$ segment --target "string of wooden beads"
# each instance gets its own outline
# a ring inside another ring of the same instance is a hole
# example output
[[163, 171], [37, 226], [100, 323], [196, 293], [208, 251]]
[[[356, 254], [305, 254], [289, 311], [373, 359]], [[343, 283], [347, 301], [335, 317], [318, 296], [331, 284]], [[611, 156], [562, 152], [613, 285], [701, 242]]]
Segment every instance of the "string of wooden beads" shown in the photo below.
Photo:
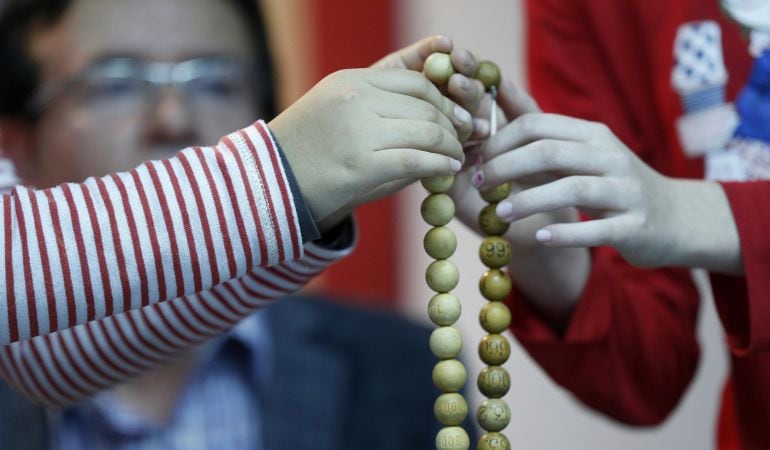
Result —
[[[506, 436], [500, 433], [509, 423], [511, 414], [508, 405], [501, 399], [510, 389], [510, 377], [506, 369], [501, 366], [509, 359], [511, 349], [508, 340], [501, 333], [509, 328], [511, 320], [510, 309], [502, 302], [509, 296], [512, 287], [509, 275], [503, 270], [511, 260], [511, 245], [502, 235], [508, 230], [509, 225], [498, 218], [495, 212], [497, 203], [507, 198], [511, 192], [511, 183], [505, 183], [481, 194], [482, 198], [489, 203], [479, 214], [479, 225], [485, 236], [479, 250], [480, 259], [488, 269], [481, 278], [479, 286], [481, 293], [489, 302], [482, 307], [479, 318], [482, 328], [489, 333], [480, 343], [478, 350], [480, 358], [488, 366], [482, 370], [477, 379], [477, 387], [487, 398], [480, 406], [477, 412], [477, 422], [487, 432], [480, 438], [477, 450], [510, 450], [510, 444]], [[484, 84], [486, 90], [495, 98], [500, 81], [500, 70], [493, 62], [481, 61], [478, 66], [476, 77]], [[496, 102], [492, 102], [492, 108], [496, 108]], [[491, 135], [497, 130], [491, 129]]]
[[[430, 349], [440, 360], [433, 369], [434, 384], [443, 392], [436, 401], [433, 412], [444, 427], [438, 434], [436, 440], [436, 450], [467, 450], [470, 445], [467, 433], [459, 426], [467, 415], [467, 402], [458, 392], [465, 384], [467, 373], [462, 363], [456, 359], [462, 348], [462, 339], [458, 330], [451, 326], [458, 320], [461, 313], [461, 304], [458, 298], [449, 292], [457, 285], [459, 274], [456, 266], [447, 259], [455, 253], [457, 242], [454, 233], [446, 226], [454, 215], [454, 204], [446, 192], [452, 187], [454, 176], [426, 178], [421, 183], [430, 193], [421, 206], [422, 218], [433, 227], [425, 236], [424, 245], [426, 251], [435, 261], [429, 265], [426, 275], [427, 284], [437, 293], [429, 303], [429, 316], [438, 327], [430, 337]], [[477, 382], [479, 389], [488, 399], [481, 404], [475, 417], [486, 433], [479, 439], [477, 450], [510, 450], [509, 440], [499, 432], [505, 428], [510, 420], [510, 410], [501, 397], [506, 394], [510, 386], [510, 376], [502, 366], [510, 355], [510, 344], [500, 333], [509, 327], [511, 318], [509, 309], [502, 301], [509, 295], [511, 288], [510, 278], [502, 269], [511, 259], [511, 246], [502, 236], [509, 226], [495, 215], [495, 205], [510, 194], [510, 185], [506, 183], [481, 195], [490, 204], [482, 210], [479, 217], [480, 227], [486, 236], [480, 248], [481, 261], [489, 268], [480, 281], [481, 294], [489, 301], [481, 310], [480, 319], [483, 328], [490, 334], [484, 337], [479, 346], [479, 354], [482, 361], [488, 365], [479, 375]], [[454, 72], [449, 54], [435, 53], [426, 60], [425, 74], [435, 85], [445, 85]], [[476, 76], [495, 97], [500, 80], [500, 70], [494, 63], [483, 61], [478, 64]]]
[[[457, 358], [462, 350], [462, 336], [458, 329], [452, 326], [459, 319], [462, 307], [459, 299], [449, 291], [455, 288], [459, 279], [458, 268], [448, 259], [455, 253], [457, 241], [453, 231], [445, 226], [454, 218], [455, 208], [453, 201], [446, 193], [454, 184], [454, 175], [422, 179], [422, 185], [430, 193], [421, 206], [422, 217], [432, 228], [425, 234], [424, 245], [426, 253], [435, 260], [427, 267], [426, 280], [430, 288], [437, 293], [430, 300], [428, 309], [430, 319], [438, 326], [431, 335], [429, 344], [432, 352], [440, 360], [433, 368], [433, 382], [442, 393], [434, 403], [434, 414], [443, 427], [436, 436], [436, 449], [441, 450], [468, 450], [471, 441], [466, 431], [460, 426], [467, 416], [468, 410], [467, 402], [459, 392], [465, 384], [468, 375], [464, 366]], [[449, 54], [434, 53], [425, 61], [425, 76], [438, 86], [445, 85], [454, 72]]]

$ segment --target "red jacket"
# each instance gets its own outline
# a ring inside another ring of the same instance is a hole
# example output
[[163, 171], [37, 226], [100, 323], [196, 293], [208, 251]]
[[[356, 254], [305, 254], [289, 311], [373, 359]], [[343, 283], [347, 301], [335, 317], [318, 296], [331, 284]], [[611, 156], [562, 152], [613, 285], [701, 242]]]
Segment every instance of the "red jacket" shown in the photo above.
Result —
[[[647, 163], [668, 176], [702, 178], [703, 160], [688, 158], [681, 150], [675, 124], [682, 111], [679, 96], [670, 85], [674, 39], [681, 24], [696, 20], [714, 20], [721, 26], [725, 63], [730, 75], [726, 99], [733, 101], [746, 80], [752, 61], [738, 26], [722, 15], [717, 0], [528, 0], [528, 64], [531, 89], [544, 110], [604, 122]], [[659, 424], [673, 410], [693, 377], [700, 356], [695, 332], [699, 299], [687, 269], [644, 270], [629, 266], [612, 248], [596, 248], [591, 276], [564, 336], [557, 335], [526, 302], [514, 295], [511, 304], [515, 316], [512, 331], [549, 375], [591, 407], [625, 423], [641, 425]], [[712, 276], [718, 311], [725, 326], [732, 355], [732, 383], [726, 388], [720, 425], [720, 448], [770, 449], [770, 231], [770, 182], [724, 184], [741, 236], [746, 278]]]

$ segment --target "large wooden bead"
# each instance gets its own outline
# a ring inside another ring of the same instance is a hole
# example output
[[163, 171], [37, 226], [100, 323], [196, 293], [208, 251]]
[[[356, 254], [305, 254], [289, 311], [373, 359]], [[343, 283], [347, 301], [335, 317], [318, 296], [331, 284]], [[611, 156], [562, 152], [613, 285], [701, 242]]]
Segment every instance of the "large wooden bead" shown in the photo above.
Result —
[[501, 398], [510, 390], [510, 376], [508, 372], [505, 368], [498, 366], [488, 366], [481, 370], [477, 379], [477, 385], [480, 391], [488, 398]]
[[488, 236], [500, 236], [507, 232], [510, 226], [510, 224], [499, 218], [496, 213], [496, 204], [492, 204], [484, 207], [479, 215], [479, 225], [483, 233]]
[[510, 450], [510, 445], [509, 441], [506, 436], [500, 433], [495, 432], [491, 432], [483, 435], [480, 439], [477, 446], [477, 450]]
[[501, 75], [499, 67], [494, 63], [490, 61], [480, 61], [478, 64], [475, 78], [482, 82], [488, 92], [493, 86], [496, 87], [500, 85]]
[[432, 53], [426, 60], [424, 66], [424, 71], [427, 78], [433, 83], [437, 85], [443, 85], [447, 84], [452, 75], [455, 73], [450, 55], [445, 53]]
[[470, 446], [470, 440], [466, 431], [461, 427], [446, 427], [439, 431], [436, 437], [436, 450], [468, 450]]
[[434, 403], [434, 413], [437, 420], [442, 424], [446, 426], [458, 426], [465, 420], [468, 410], [468, 405], [462, 395], [455, 393], [441, 394]]
[[447, 192], [453, 185], [455, 179], [455, 175], [438, 175], [440, 176], [429, 177], [421, 179], [421, 183], [424, 188], [428, 191], [434, 194], [438, 194]]
[[465, 384], [467, 377], [467, 373], [465, 368], [461, 362], [457, 360], [451, 359], [438, 362], [434, 367], [432, 374], [432, 378], [435, 386], [444, 393], [458, 392]]
[[484, 239], [479, 249], [479, 255], [483, 264], [491, 268], [499, 268], [507, 265], [511, 258], [511, 244], [505, 239], [498, 236], [489, 236]]
[[460, 318], [462, 307], [460, 300], [453, 293], [441, 293], [432, 297], [429, 303], [428, 308], [429, 317], [434, 324], [441, 326], [448, 326], [453, 324]]
[[446, 227], [434, 227], [426, 233], [423, 244], [425, 250], [428, 255], [435, 259], [447, 259], [453, 255], [457, 247], [457, 240], [453, 231]]
[[440, 261], [435, 261], [429, 265], [426, 271], [426, 281], [429, 287], [435, 291], [441, 293], [449, 292], [457, 286], [459, 279], [459, 272], [455, 264], [447, 260], [438, 260]]
[[511, 185], [508, 181], [487, 191], [481, 192], [481, 195], [484, 200], [489, 203], [496, 203], [501, 201], [507, 198], [511, 193]]
[[429, 345], [431, 350], [435, 356], [441, 359], [447, 359], [457, 357], [461, 351], [463, 343], [461, 334], [458, 329], [451, 327], [441, 327], [435, 329], [432, 333], [429, 340]]
[[486, 399], [480, 406], [477, 412], [477, 420], [479, 424], [484, 430], [494, 432], [500, 431], [506, 427], [510, 420], [510, 410], [507, 404], [502, 399]]
[[485, 298], [491, 301], [502, 301], [509, 295], [512, 288], [511, 280], [507, 273], [499, 269], [489, 269], [481, 278], [479, 286], [480, 291]]
[[482, 361], [491, 366], [497, 366], [501, 365], [507, 361], [510, 355], [510, 345], [507, 338], [499, 334], [491, 334], [491, 335], [484, 336], [479, 344], [478, 351], [480, 357]]
[[487, 302], [481, 309], [479, 317], [481, 324], [485, 331], [492, 333], [500, 333], [509, 328], [511, 321], [511, 312], [507, 305], [502, 302]]
[[433, 226], [443, 226], [450, 222], [454, 216], [455, 212], [455, 206], [453, 200], [447, 194], [432, 194], [425, 199], [421, 206], [421, 213], [424, 221]]

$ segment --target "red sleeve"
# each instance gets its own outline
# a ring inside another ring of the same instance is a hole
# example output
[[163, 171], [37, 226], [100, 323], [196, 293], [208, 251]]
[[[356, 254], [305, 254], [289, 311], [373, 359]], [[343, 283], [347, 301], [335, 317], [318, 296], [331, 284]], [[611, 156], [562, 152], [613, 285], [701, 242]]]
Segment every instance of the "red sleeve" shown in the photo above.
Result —
[[[557, 383], [569, 390], [587, 405], [616, 419], [630, 424], [647, 425], [659, 423], [673, 410], [693, 377], [700, 355], [695, 333], [698, 296], [688, 270], [644, 270], [629, 266], [613, 249], [601, 248], [594, 251], [592, 272], [564, 336], [558, 336], [522, 297], [513, 296], [511, 304], [514, 317], [512, 331], [529, 353]], [[659, 134], [648, 132], [655, 122], [649, 100], [644, 98], [645, 83], [640, 58], [622, 60], [621, 52], [643, 54], [622, 24], [632, 22], [624, 8], [625, 2], [602, 2], [614, 40], [599, 37], [608, 31], [588, 20], [584, 2], [557, 0], [528, 0], [529, 76], [532, 92], [545, 110], [604, 122], [631, 148], [650, 162], [667, 158], [659, 153], [667, 148]]]
[[770, 208], [767, 203], [770, 196], [770, 181], [758, 181], [739, 183], [724, 183], [723, 186], [728, 198], [739, 233], [745, 277], [733, 277], [712, 275], [712, 285], [718, 312], [728, 336], [729, 345], [734, 353], [742, 356], [753, 352], [770, 348], [770, 278]]

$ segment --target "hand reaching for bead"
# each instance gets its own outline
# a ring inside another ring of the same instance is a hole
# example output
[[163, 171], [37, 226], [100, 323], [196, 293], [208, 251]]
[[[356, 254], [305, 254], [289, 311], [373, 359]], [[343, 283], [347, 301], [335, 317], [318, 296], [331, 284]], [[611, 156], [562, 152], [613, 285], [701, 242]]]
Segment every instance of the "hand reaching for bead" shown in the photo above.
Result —
[[456, 128], [470, 130], [471, 122], [470, 114], [445, 97], [418, 72], [400, 69], [377, 68], [340, 71], [329, 76], [269, 124], [284, 151], [314, 218], [321, 229], [330, 227], [329, 220], [348, 213], [364, 199], [373, 200], [370, 194], [375, 190], [377, 198], [387, 195], [402, 187], [395, 182], [458, 172], [464, 157]]

